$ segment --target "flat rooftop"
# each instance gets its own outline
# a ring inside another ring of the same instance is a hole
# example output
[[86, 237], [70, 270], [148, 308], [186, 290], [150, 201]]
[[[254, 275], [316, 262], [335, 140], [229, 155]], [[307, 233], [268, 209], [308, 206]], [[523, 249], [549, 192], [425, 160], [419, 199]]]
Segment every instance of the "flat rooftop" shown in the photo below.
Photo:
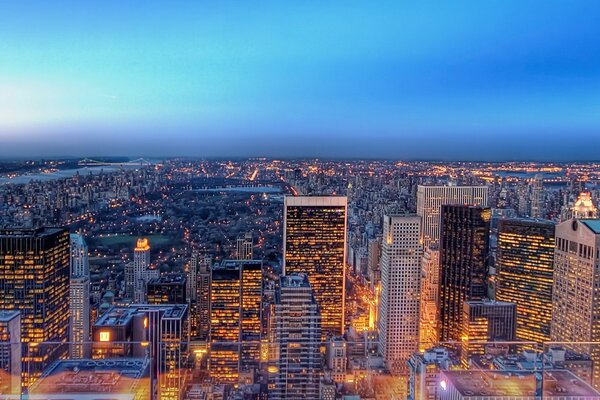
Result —
[[148, 376], [149, 368], [148, 360], [141, 358], [120, 358], [97, 360], [90, 359], [72, 360], [59, 360], [49, 366], [38, 380], [32, 386], [29, 391], [31, 395], [100, 393], [107, 394], [131, 393], [134, 388], [139, 388], [140, 380]]
[[162, 310], [163, 312], [161, 318], [172, 319], [179, 319], [183, 317], [187, 310], [187, 305], [183, 304], [153, 304], [149, 305], [143, 304], [134, 304], [136, 305], [124, 306], [114, 306], [104, 314], [95, 322], [94, 326], [121, 326], [128, 325], [134, 316], [150, 311], [157, 310]]
[[0, 310], [0, 322], [6, 322], [10, 321], [21, 314], [18, 310]]
[[[462, 371], [443, 371], [443, 376], [465, 397], [479, 397], [498, 396], [519, 397], [535, 397], [536, 380], [534, 371], [507, 372], [501, 371], [464, 370]], [[595, 397], [600, 398], [600, 393], [568, 370], [552, 370], [543, 372], [543, 397]]]
[[29, 236], [37, 237], [41, 237], [58, 233], [66, 230], [65, 228], [55, 227], [40, 227], [42, 228], [30, 229], [24, 229], [16, 228], [12, 229], [10, 228], [0, 229], [0, 237], [4, 237], [8, 238], [15, 237], [31, 237]]
[[148, 285], [182, 285], [186, 283], [186, 276], [182, 274], [178, 274], [166, 274], [159, 277], [153, 278], [148, 281]]

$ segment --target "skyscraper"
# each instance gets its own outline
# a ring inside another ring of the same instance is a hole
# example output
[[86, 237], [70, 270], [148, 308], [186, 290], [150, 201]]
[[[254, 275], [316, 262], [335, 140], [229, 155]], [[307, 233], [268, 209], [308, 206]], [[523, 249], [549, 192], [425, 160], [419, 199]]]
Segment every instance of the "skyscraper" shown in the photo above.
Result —
[[423, 255], [421, 263], [421, 292], [419, 340], [421, 348], [425, 349], [434, 345], [438, 340], [438, 313], [439, 291], [439, 251], [437, 246], [426, 248]]
[[71, 358], [82, 358], [86, 357], [89, 349], [83, 344], [90, 340], [90, 286], [89, 269], [88, 248], [82, 235], [76, 234], [70, 234], [70, 263], [71, 267], [70, 284], [70, 330], [69, 337]]
[[208, 339], [210, 316], [210, 293], [211, 265], [212, 261], [209, 256], [195, 252], [192, 256], [188, 278], [189, 297], [191, 305], [190, 318], [190, 339], [196, 341], [204, 341]]
[[313, 197], [307, 196], [292, 197], [286, 196], [284, 202], [284, 264], [283, 271], [284, 275], [294, 273], [307, 273], [309, 278], [311, 287], [320, 309], [322, 321], [322, 335], [340, 335], [344, 332], [346, 241], [347, 197], [317, 196]]
[[[552, 341], [565, 342], [600, 342], [600, 296], [598, 296], [598, 287], [600, 287], [600, 275], [598, 271], [600, 267], [600, 219], [574, 219], [560, 223], [556, 227], [556, 240], [554, 258], [554, 271], [552, 295], [552, 312], [551, 335]], [[596, 388], [600, 387], [600, 368], [595, 367], [600, 364], [600, 345], [582, 344], [569, 346], [575, 350], [590, 355], [594, 364], [592, 382]]]
[[243, 238], [237, 238], [237, 260], [253, 260], [253, 237], [251, 232], [247, 232]]
[[500, 341], [509, 342], [515, 340], [516, 324], [516, 303], [493, 301], [486, 300], [484, 301], [465, 301], [463, 305], [462, 330], [461, 338], [462, 342], [462, 350], [461, 354], [463, 361], [463, 365], [468, 366], [468, 361], [472, 356], [484, 354], [485, 342], [492, 341]]
[[275, 295], [275, 301], [272, 307], [270, 326], [269, 373], [269, 383], [271, 387], [268, 396], [272, 400], [296, 399], [318, 400], [320, 395], [319, 386], [321, 374], [321, 361], [320, 346], [321, 332], [319, 308], [311, 289], [309, 280], [305, 274], [292, 274], [280, 277], [280, 283]]
[[218, 265], [213, 266], [211, 273], [210, 298], [210, 347], [209, 370], [211, 376], [221, 383], [236, 383], [241, 371], [251, 371], [257, 367], [260, 360], [262, 277], [262, 262], [254, 260], [227, 260]]
[[422, 220], [422, 237], [424, 246], [437, 245], [440, 239], [440, 214], [442, 205], [461, 205], [488, 206], [488, 186], [427, 186], [419, 185], [417, 189], [417, 215], [421, 216]]
[[530, 217], [535, 218], [543, 218], [545, 213], [544, 204], [544, 195], [543, 180], [542, 175], [536, 174], [532, 181], [530, 183]]
[[186, 277], [182, 274], [170, 273], [172, 274], [166, 274], [159, 277], [150, 279], [147, 284], [147, 300], [148, 304], [187, 304], [186, 293]]
[[400, 373], [407, 372], [407, 362], [413, 353], [418, 350], [419, 334], [419, 317], [421, 262], [422, 247], [420, 240], [421, 217], [412, 215], [384, 215], [382, 254], [381, 252], [381, 293], [379, 309], [380, 351], [384, 358], [386, 365], [392, 373]]
[[144, 303], [146, 300], [146, 282], [144, 278], [145, 272], [150, 267], [150, 248], [148, 239], [144, 238], [137, 239], [137, 242], [134, 251], [133, 272], [134, 276], [133, 287], [134, 287], [133, 298], [135, 303]]
[[23, 383], [26, 387], [35, 380], [46, 366], [67, 350], [66, 345], [59, 345], [68, 341], [69, 331], [69, 313], [68, 309], [69, 299], [69, 234], [67, 230], [58, 228], [40, 228], [32, 230], [24, 229], [0, 230], [0, 309], [21, 311], [21, 337], [23, 343], [53, 342], [57, 344], [50, 346], [31, 346], [23, 356]]
[[517, 325], [516, 336], [519, 340], [545, 342], [550, 340], [550, 331], [552, 307], [553, 263], [555, 242], [554, 237], [555, 226], [553, 222], [542, 220], [518, 219], [508, 219], [499, 221], [496, 269], [496, 297], [498, 301], [514, 302], [517, 306]]
[[464, 301], [481, 300], [487, 296], [488, 257], [489, 249], [489, 234], [491, 214], [491, 210], [485, 207], [444, 205], [441, 212], [440, 265], [440, 303], [439, 307], [440, 341], [457, 341], [461, 339], [461, 328], [463, 312]]

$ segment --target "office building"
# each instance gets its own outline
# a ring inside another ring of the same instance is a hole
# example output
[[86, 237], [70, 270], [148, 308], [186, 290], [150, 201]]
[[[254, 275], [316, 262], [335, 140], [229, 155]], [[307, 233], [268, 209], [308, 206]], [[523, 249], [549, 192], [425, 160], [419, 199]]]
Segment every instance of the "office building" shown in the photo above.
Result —
[[419, 340], [421, 349], [425, 349], [435, 345], [438, 340], [438, 321], [439, 281], [439, 251], [436, 245], [432, 245], [424, 250], [421, 265], [421, 293], [420, 316]]
[[520, 219], [505, 219], [499, 221], [497, 248], [496, 273], [496, 297], [497, 301], [514, 302], [517, 306], [517, 323], [516, 338], [524, 341], [545, 342], [550, 341], [550, 331], [552, 308], [553, 263], [555, 242], [554, 238], [555, 226], [553, 222], [542, 220]]
[[529, 186], [530, 202], [530, 218], [544, 218], [545, 216], [544, 197], [545, 199], [544, 193], [543, 180], [542, 175], [536, 174]]
[[547, 370], [542, 372], [528, 371], [516, 372], [496, 371], [492, 372], [483, 370], [452, 370], [441, 372], [440, 385], [442, 389], [439, 393], [441, 400], [534, 400], [542, 398], [546, 400], [600, 400], [600, 393], [570, 372], [565, 370]]
[[227, 260], [218, 265], [213, 266], [211, 273], [210, 298], [210, 325], [209, 340], [210, 344], [209, 371], [212, 378], [221, 383], [236, 383], [240, 377], [240, 372], [252, 371], [257, 368], [260, 360], [262, 283], [262, 262], [254, 260]]
[[160, 276], [159, 270], [150, 268], [150, 245], [147, 238], [139, 238], [134, 249], [134, 261], [126, 267], [125, 276], [126, 293], [129, 298], [133, 300], [134, 303], [141, 304], [146, 303], [146, 286], [148, 281], [152, 279]]
[[461, 354], [463, 361], [463, 365], [468, 366], [468, 362], [470, 358], [476, 355], [482, 355], [485, 353], [486, 343], [495, 341], [504, 342], [505, 347], [507, 342], [511, 342], [515, 340], [516, 323], [516, 304], [514, 303], [485, 300], [483, 301], [465, 301], [463, 306], [462, 329], [462, 350]]
[[440, 264], [440, 282], [439, 325], [440, 341], [459, 341], [461, 337], [463, 306], [465, 301], [481, 300], [487, 297], [488, 257], [489, 249], [489, 235], [491, 212], [489, 208], [472, 206], [465, 206], [443, 205], [441, 213]]
[[391, 372], [395, 374], [407, 372], [407, 361], [414, 352], [418, 350], [419, 339], [421, 258], [422, 248], [420, 241], [421, 217], [414, 215], [384, 215], [383, 238], [381, 261], [381, 293], [379, 307], [380, 352], [383, 356], [386, 365]]
[[212, 261], [209, 256], [195, 252], [192, 256], [188, 278], [188, 282], [190, 305], [190, 338], [194, 341], [206, 341], [209, 333], [210, 313], [210, 290], [211, 268]]
[[152, 360], [150, 375], [157, 382], [157, 386], [161, 399], [170, 400], [176, 400], [180, 398], [181, 388], [185, 386], [186, 373], [185, 368], [187, 357], [187, 305], [155, 305], [146, 305], [115, 306], [110, 309], [97, 320], [92, 329], [93, 344], [92, 355], [93, 359], [109, 359], [126, 357], [143, 358]]
[[442, 390], [440, 386], [440, 374], [442, 370], [447, 370], [457, 363], [450, 355], [448, 349], [444, 347], [435, 347], [412, 355], [408, 362], [409, 370], [410, 371], [408, 385], [408, 399], [413, 400], [435, 400], [439, 399], [439, 392]]
[[345, 294], [346, 239], [347, 197], [317, 196], [300, 196], [296, 197], [286, 196], [284, 200], [284, 263], [283, 274], [305, 273], [309, 276], [310, 284], [320, 309], [322, 320], [322, 334], [324, 338], [330, 335], [342, 335], [344, 330]]
[[[600, 287], [600, 275], [597, 271], [600, 267], [600, 219], [574, 219], [560, 223], [556, 227], [556, 240], [555, 244], [552, 301], [551, 340], [557, 342], [600, 342], [600, 319], [596, 316], [600, 315], [600, 296], [598, 296], [598, 287]], [[600, 345], [580, 344], [567, 347], [574, 350], [591, 356], [595, 366], [593, 379], [593, 384], [596, 388], [600, 387], [600, 368], [595, 367], [600, 364]]]
[[0, 309], [0, 394], [9, 395], [19, 395], [21, 391], [22, 356], [21, 339], [21, 325], [20, 312], [16, 310], [6, 311]]
[[32, 347], [23, 356], [23, 385], [27, 387], [39, 376], [44, 368], [68, 350], [66, 343], [69, 337], [69, 241], [69, 234], [67, 230], [58, 228], [40, 228], [32, 230], [22, 229], [0, 230], [0, 309], [21, 311], [21, 338], [23, 343], [38, 342], [53, 342], [55, 345], [47, 346], [42, 350], [40, 346]]
[[70, 329], [69, 333], [70, 349], [70, 354], [71, 358], [83, 358], [89, 356], [89, 345], [84, 344], [90, 340], [90, 286], [89, 267], [88, 248], [83, 236], [76, 234], [70, 234], [70, 284], [69, 288], [70, 294]]
[[441, 233], [440, 228], [440, 214], [442, 205], [459, 205], [488, 206], [488, 186], [429, 186], [419, 185], [417, 188], [417, 213], [422, 219], [422, 238], [424, 246], [437, 245], [439, 242]]
[[184, 274], [170, 273], [149, 280], [146, 286], [147, 290], [147, 304], [187, 304], [186, 293], [186, 278]]
[[273, 400], [296, 399], [319, 400], [320, 393], [319, 386], [322, 372], [320, 347], [321, 329], [319, 308], [310, 286], [309, 280], [305, 274], [292, 274], [281, 277], [272, 308], [270, 325], [269, 372], [269, 389], [268, 398]]
[[237, 250], [236, 254], [238, 260], [253, 260], [253, 238], [252, 233], [248, 232], [242, 237], [237, 239]]
[[326, 362], [327, 372], [335, 383], [344, 383], [346, 380], [346, 376], [348, 359], [346, 342], [343, 337], [331, 337], [327, 344], [326, 351]]

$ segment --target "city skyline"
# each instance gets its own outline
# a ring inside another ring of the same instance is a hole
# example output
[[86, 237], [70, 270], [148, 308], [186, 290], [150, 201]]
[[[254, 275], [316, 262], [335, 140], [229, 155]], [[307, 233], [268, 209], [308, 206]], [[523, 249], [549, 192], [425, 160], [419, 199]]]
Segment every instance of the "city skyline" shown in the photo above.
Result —
[[456, 4], [431, 6], [384, 2], [367, 7], [353, 2], [318, 4], [177, 4], [167, 7], [158, 3], [89, 5], [60, 3], [4, 4], [0, 18], [0, 36], [3, 46], [0, 56], [0, 157], [132, 154], [150, 156], [374, 157], [379, 158], [493, 160], [505, 159], [588, 160], [597, 158], [594, 148], [600, 144], [597, 89], [600, 82], [599, 18], [600, 8], [593, 2], [562, 3], [506, 2], [484, 5], [469, 1]]

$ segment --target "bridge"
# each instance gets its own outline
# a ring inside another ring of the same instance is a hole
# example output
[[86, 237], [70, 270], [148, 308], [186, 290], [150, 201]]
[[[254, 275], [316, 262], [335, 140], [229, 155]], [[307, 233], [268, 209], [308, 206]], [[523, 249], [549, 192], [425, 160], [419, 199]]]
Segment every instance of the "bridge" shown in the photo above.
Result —
[[147, 166], [151, 164], [150, 162], [142, 158], [138, 158], [138, 159], [125, 162], [115, 162], [99, 161], [86, 158], [79, 161], [77, 165], [86, 167], [93, 166]]

